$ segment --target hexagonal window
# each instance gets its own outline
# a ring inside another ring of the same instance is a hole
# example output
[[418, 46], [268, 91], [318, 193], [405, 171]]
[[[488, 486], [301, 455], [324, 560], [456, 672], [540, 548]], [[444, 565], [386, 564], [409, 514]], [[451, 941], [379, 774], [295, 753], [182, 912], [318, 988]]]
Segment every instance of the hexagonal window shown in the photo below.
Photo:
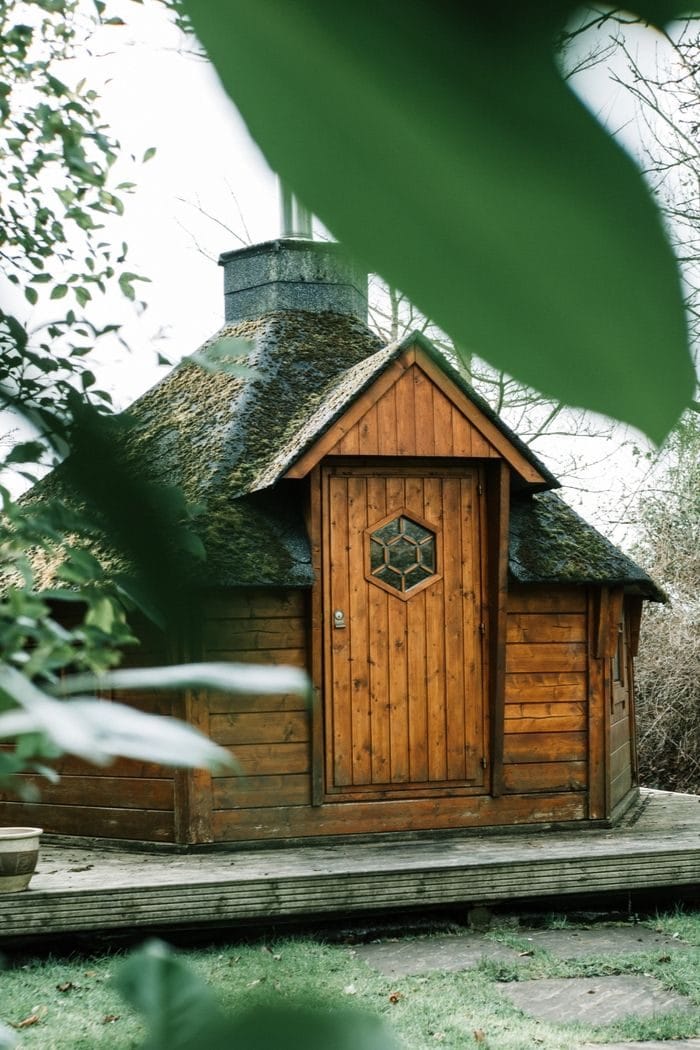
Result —
[[401, 593], [405, 593], [436, 574], [436, 537], [434, 532], [404, 515], [399, 515], [378, 528], [370, 534], [370, 576]]

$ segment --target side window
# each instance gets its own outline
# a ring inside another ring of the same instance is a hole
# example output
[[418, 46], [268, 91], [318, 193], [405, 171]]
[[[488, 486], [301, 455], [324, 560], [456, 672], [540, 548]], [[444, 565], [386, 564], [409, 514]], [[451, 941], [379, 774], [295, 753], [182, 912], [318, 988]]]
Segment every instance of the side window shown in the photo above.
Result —
[[618, 625], [617, 639], [615, 649], [611, 659], [612, 702], [624, 705], [627, 699], [626, 686], [626, 623], [623, 613]]

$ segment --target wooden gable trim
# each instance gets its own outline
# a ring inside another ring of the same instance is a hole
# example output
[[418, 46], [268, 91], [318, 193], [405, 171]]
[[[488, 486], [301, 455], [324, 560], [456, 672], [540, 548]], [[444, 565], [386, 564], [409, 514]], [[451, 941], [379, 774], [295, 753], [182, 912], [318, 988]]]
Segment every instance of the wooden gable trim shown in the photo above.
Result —
[[525, 458], [484, 414], [452, 381], [431, 359], [424, 351], [417, 347], [408, 350], [413, 356], [413, 360], [425, 373], [428, 377], [482, 435], [500, 454], [503, 458], [525, 481], [535, 484], [545, 483], [545, 477]]
[[348, 409], [335, 424], [312, 445], [285, 473], [284, 478], [296, 479], [305, 477], [338, 442], [351, 429], [385, 392], [389, 390], [411, 364], [405, 364], [404, 355], [391, 363], [372, 384]]
[[[409, 347], [395, 360], [349, 408], [324, 435], [315, 442], [285, 474], [285, 478], [303, 478], [326, 456], [333, 454], [358, 454], [357, 448], [351, 450], [352, 441], [346, 441], [346, 448], [339, 447], [366, 416], [411, 368], [417, 368], [463, 418], [483, 441], [482, 450], [473, 454], [476, 459], [485, 456], [502, 458], [527, 483], [542, 484], [545, 480], [526, 458], [432, 360], [420, 347]], [[378, 449], [370, 454], [377, 455], [382, 452]]]

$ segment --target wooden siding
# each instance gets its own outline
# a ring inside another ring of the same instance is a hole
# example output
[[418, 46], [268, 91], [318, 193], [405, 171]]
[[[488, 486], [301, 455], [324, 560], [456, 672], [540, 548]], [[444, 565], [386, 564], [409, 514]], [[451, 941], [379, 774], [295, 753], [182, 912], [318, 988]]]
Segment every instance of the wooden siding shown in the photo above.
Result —
[[431, 358], [418, 346], [408, 348], [381, 373], [367, 390], [352, 402], [344, 413], [288, 470], [285, 478], [305, 478], [326, 457], [332, 455], [382, 455], [504, 459], [523, 481], [538, 484], [546, 480], [533, 464]]
[[[507, 794], [498, 799], [487, 796], [485, 787], [460, 787], [461, 795], [444, 796], [444, 789], [427, 781], [413, 784], [414, 792], [406, 798], [386, 797], [381, 786], [364, 785], [362, 799], [312, 803], [311, 715], [300, 698], [288, 695], [249, 697], [210, 693], [206, 701], [209, 729], [214, 739], [233, 750], [241, 766], [237, 776], [214, 776], [211, 780], [211, 839], [221, 842], [347, 835], [391, 831], [422, 830], [579, 820], [585, 817], [585, 798], [579, 788], [584, 786], [585, 766], [562, 762], [560, 753], [541, 766], [537, 795], [508, 778], [518, 774], [519, 765], [507, 766]], [[209, 602], [203, 628], [203, 658], [249, 661], [255, 657], [254, 642], [261, 644], [263, 656], [300, 666], [309, 660], [305, 645], [295, 646], [309, 597], [301, 592], [251, 590], [235, 595], [217, 595]], [[561, 685], [547, 693], [547, 703], [556, 704], [559, 691], [572, 692], [563, 675]], [[565, 701], [558, 705], [563, 717], [570, 718], [576, 705]], [[544, 710], [536, 706], [522, 717], [537, 718]]]
[[[35, 787], [41, 795], [38, 803], [16, 801], [7, 793], [0, 795], [0, 824], [27, 824], [42, 827], [46, 833], [166, 843], [174, 841], [175, 778], [177, 774], [171, 769], [154, 764], [121, 758], [104, 767], [96, 766], [73, 757], [64, 757], [53, 764], [62, 779], [56, 785], [34, 775], [23, 775], [19, 778], [25, 785]], [[182, 701], [176, 694], [130, 693], [123, 696], [111, 694], [114, 699], [146, 712], [182, 717]]]
[[390, 387], [340, 439], [329, 451], [329, 455], [360, 456], [380, 456], [500, 458], [500, 453], [484, 435], [434, 383], [418, 365], [414, 364]]
[[[267, 807], [309, 805], [311, 800], [310, 713], [304, 698], [294, 694], [256, 695], [233, 695], [211, 692], [201, 697], [206, 707], [207, 731], [213, 740], [232, 751], [240, 767], [237, 775], [211, 776], [208, 802], [211, 812], [212, 833], [216, 838], [216, 824], [222, 811], [258, 811]], [[299, 590], [248, 589], [225, 594], [212, 594], [207, 604], [202, 631], [202, 653], [203, 659], [307, 667], [307, 593]]]
[[587, 627], [587, 598], [584, 589], [545, 586], [523, 587], [511, 588], [508, 598], [503, 759], [503, 788], [506, 793], [564, 791], [584, 791], [588, 788], [587, 680], [588, 658]]
[[[39, 802], [19, 802], [15, 793], [0, 793], [0, 824], [35, 825], [52, 834], [170, 843], [175, 841], [177, 782], [181, 772], [155, 764], [120, 758], [106, 766], [97, 766], [69, 755], [51, 763], [60, 775], [60, 782], [52, 784], [35, 775], [23, 774], [18, 779], [39, 793]], [[144, 712], [181, 718], [185, 715], [183, 697], [176, 692], [130, 691], [104, 694], [105, 703], [116, 700]], [[133, 631], [140, 639], [140, 645], [125, 650], [123, 667], [157, 666], [167, 661], [163, 635], [146, 620], [133, 619]], [[72, 615], [60, 607], [59, 615]]]

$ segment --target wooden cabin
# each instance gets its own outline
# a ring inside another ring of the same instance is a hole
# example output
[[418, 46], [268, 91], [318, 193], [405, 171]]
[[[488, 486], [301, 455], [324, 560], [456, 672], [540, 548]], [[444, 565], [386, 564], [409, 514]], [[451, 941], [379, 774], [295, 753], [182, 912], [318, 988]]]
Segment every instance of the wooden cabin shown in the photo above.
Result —
[[[138, 707], [181, 716], [236, 753], [240, 776], [175, 771], [125, 760], [100, 770], [66, 758], [61, 783], [43, 788], [40, 804], [0, 801], [0, 822], [35, 824], [57, 834], [178, 844], [277, 842], [335, 837], [616, 821], [637, 795], [633, 674], [643, 600], [664, 600], [651, 578], [562, 502], [556, 479], [422, 334], [385, 347], [366, 325], [366, 278], [343, 259], [336, 244], [280, 240], [224, 255], [226, 325], [216, 338], [248, 340], [252, 374], [233, 375], [189, 364], [179, 367], [136, 403], [127, 451], [156, 478], [179, 483], [191, 500], [201, 505], [207, 560], [196, 569], [202, 612], [179, 658], [287, 664], [307, 668], [313, 684], [313, 705], [292, 694], [251, 697], [199, 691], [125, 698]], [[138, 662], [160, 661], [158, 642], [145, 644]]]

